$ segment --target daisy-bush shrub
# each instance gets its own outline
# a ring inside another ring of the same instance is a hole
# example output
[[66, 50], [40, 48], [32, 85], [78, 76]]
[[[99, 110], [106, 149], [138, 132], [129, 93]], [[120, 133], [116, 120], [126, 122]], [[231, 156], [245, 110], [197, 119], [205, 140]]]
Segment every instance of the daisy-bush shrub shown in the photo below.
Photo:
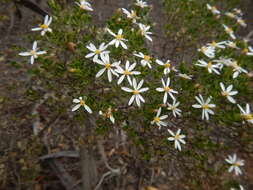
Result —
[[[51, 5], [53, 12], [51, 16], [46, 16], [43, 23], [31, 30], [35, 33], [32, 51], [19, 53], [20, 56], [30, 56], [29, 63], [32, 64], [29, 71], [34, 79], [34, 84], [39, 87], [36, 92], [30, 88], [29, 93], [37, 96], [30, 97], [35, 100], [41, 96], [44, 91], [52, 93], [54, 98], [47, 100], [53, 114], [67, 113], [68, 119], [72, 120], [71, 126], [84, 128], [85, 134], [76, 134], [77, 142], [95, 143], [87, 140], [88, 136], [102, 135], [106, 139], [110, 138], [108, 133], [119, 129], [124, 131], [130, 140], [138, 149], [138, 159], [150, 161], [163, 161], [169, 165], [173, 162], [181, 170], [180, 174], [188, 178], [182, 178], [182, 184], [188, 184], [191, 188], [198, 189], [204, 185], [203, 179], [212, 179], [215, 189], [226, 189], [238, 187], [240, 182], [247, 184], [242, 178], [232, 178], [232, 173], [239, 175], [246, 173], [242, 167], [248, 163], [238, 158], [244, 157], [250, 153], [253, 118], [251, 107], [252, 103], [252, 60], [253, 50], [249, 44], [247, 39], [237, 33], [237, 29], [247, 27], [240, 10], [233, 7], [215, 7], [214, 1], [184, 1], [164, 0], [164, 6], [168, 13], [173, 13], [177, 23], [170, 19], [166, 29], [169, 37], [178, 30], [176, 37], [187, 36], [185, 46], [194, 44], [193, 56], [190, 62], [172, 60], [168, 57], [164, 58], [159, 57], [149, 50], [154, 40], [152, 31], [154, 26], [149, 17], [151, 6], [144, 1], [138, 0], [129, 7], [118, 9], [114, 15], [105, 23], [105, 27], [99, 28], [93, 24], [91, 13], [93, 9], [91, 3], [84, 0], [79, 1], [74, 4], [63, 9], [56, 1], [52, 0]], [[226, 167], [231, 174], [231, 178], [226, 175]], [[44, 51], [38, 51], [37, 44], [41, 47]], [[233, 0], [229, 5], [235, 5]]]

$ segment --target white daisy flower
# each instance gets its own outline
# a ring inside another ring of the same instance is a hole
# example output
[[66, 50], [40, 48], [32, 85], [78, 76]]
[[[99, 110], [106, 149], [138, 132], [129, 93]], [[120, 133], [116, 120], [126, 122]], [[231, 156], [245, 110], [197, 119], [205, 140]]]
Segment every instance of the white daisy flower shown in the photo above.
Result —
[[144, 98], [139, 94], [149, 90], [149, 88], [145, 87], [147, 88], [142, 88], [142, 86], [144, 82], [144, 80], [141, 80], [138, 85], [135, 78], [133, 78], [131, 88], [132, 86], [132, 89], [125, 87], [121, 87], [121, 89], [127, 92], [129, 92], [133, 94], [129, 101], [128, 105], [130, 105], [135, 101], [138, 107], [142, 106], [141, 105], [141, 102], [145, 103], [145, 102]]
[[230, 12], [226, 12], [225, 15], [231, 18], [235, 19], [237, 16], [238, 15], [234, 15], [236, 14]]
[[134, 53], [133, 55], [134, 55], [138, 57], [142, 58], [141, 63], [142, 66], [144, 67], [148, 66], [151, 70], [152, 66], [151, 65], [152, 61], [152, 57], [148, 55], [144, 55], [143, 53], [139, 52], [138, 54]]
[[91, 114], [92, 112], [92, 111], [88, 105], [86, 105], [86, 101], [85, 103], [86, 98], [84, 99], [81, 97], [80, 96], [77, 100], [77, 98], [73, 99], [73, 103], [77, 103], [76, 104], [72, 109], [72, 113], [73, 112], [77, 110], [81, 107], [85, 107], [84, 108], [87, 112]]
[[152, 42], [152, 38], [148, 35], [152, 35], [152, 32], [148, 31], [150, 30], [150, 26], [145, 25], [141, 23], [138, 24], [138, 25], [141, 32], [141, 35], [145, 37], [147, 39]]
[[90, 3], [88, 2], [86, 1], [88, 0], [79, 0], [79, 2], [75, 2], [80, 8], [80, 9], [88, 11], [93, 11], [93, 8], [92, 8]]
[[184, 73], [180, 73], [177, 75], [176, 76], [183, 78], [183, 79], [192, 80], [193, 75], [188, 75]]
[[229, 34], [232, 39], [235, 40], [236, 38], [234, 34], [234, 32], [232, 28], [230, 28], [224, 24], [223, 25], [224, 28], [226, 33]]
[[111, 63], [110, 60], [109, 54], [101, 54], [101, 60], [99, 59], [94, 60], [94, 62], [95, 62], [105, 67], [99, 71], [96, 75], [96, 78], [98, 78], [107, 70], [108, 81], [111, 82], [112, 80], [112, 75], [114, 75], [118, 77], [118, 75], [116, 71], [114, 71], [114, 67], [116, 70], [116, 68], [120, 63], [121, 62], [117, 62]]
[[128, 19], [132, 20], [133, 23], [136, 23], [137, 20], [141, 18], [139, 16], [138, 18], [136, 11], [132, 10], [130, 11], [132, 12], [130, 12], [124, 8], [122, 8], [123, 13], [126, 14]]
[[143, 8], [148, 7], [148, 4], [144, 1], [140, 0], [136, 0], [135, 5], [140, 7]]
[[49, 17], [47, 14], [44, 19], [44, 23], [39, 25], [39, 27], [33, 28], [30, 30], [35, 31], [41, 31], [41, 35], [44, 36], [46, 32], [52, 32], [52, 29], [48, 26], [50, 25], [52, 21], [52, 17]]
[[115, 123], [115, 119], [112, 113], [112, 110], [110, 106], [104, 114], [100, 109], [99, 114], [100, 115], [107, 119], [111, 119], [109, 120], [114, 124]]
[[222, 90], [221, 94], [228, 99], [228, 101], [234, 104], [236, 103], [236, 101], [232, 96], [236, 95], [237, 93], [238, 95], [238, 91], [233, 91], [232, 88], [233, 90], [233, 85], [230, 85], [226, 88], [222, 82], [220, 82], [220, 86]]
[[97, 58], [103, 54], [108, 54], [111, 52], [109, 51], [105, 51], [108, 46], [106, 45], [105, 44], [105, 43], [100, 44], [99, 48], [95, 48], [97, 47], [93, 44], [91, 43], [85, 47], [91, 51], [91, 53], [90, 53], [85, 56], [86, 58], [90, 58], [93, 57], [93, 61], [97, 59], [99, 59]]
[[247, 25], [245, 21], [246, 20], [241, 19], [243, 18], [237, 17], [237, 22], [240, 26], [245, 27], [247, 27]]
[[163, 79], [161, 79], [163, 87], [161, 88], [156, 88], [156, 91], [160, 92], [164, 92], [163, 102], [164, 104], [167, 103], [168, 94], [174, 101], [175, 99], [175, 98], [173, 94], [178, 94], [178, 91], [173, 90], [170, 86], [170, 79], [168, 76], [166, 83], [165, 83]]
[[182, 110], [177, 107], [180, 105], [180, 102], [178, 102], [175, 100], [174, 99], [172, 104], [168, 103], [166, 104], [168, 105], [167, 109], [172, 111], [172, 113], [174, 117], [181, 116], [181, 114]]
[[214, 6], [209, 5], [211, 4], [206, 4], [208, 10], [209, 10], [215, 15], [220, 15], [220, 11]]
[[250, 106], [247, 102], [245, 109], [245, 111], [238, 103], [237, 106], [239, 107], [241, 114], [242, 118], [248, 122], [252, 124], [253, 124], [253, 114], [250, 109]]
[[159, 129], [163, 126], [167, 126], [167, 122], [161, 121], [164, 120], [169, 117], [168, 116], [168, 115], [159, 116], [161, 115], [161, 109], [160, 107], [156, 115], [153, 119], [153, 121], [151, 121], [152, 126], [154, 124], [156, 124], [159, 128]]
[[39, 55], [45, 54], [48, 52], [44, 51], [38, 51], [39, 48], [37, 48], [37, 41], [34, 41], [33, 43], [32, 50], [31, 50], [27, 52], [22, 52], [18, 54], [21, 56], [30, 56], [30, 63], [33, 64], [35, 59], [37, 59]]
[[[239, 185], [240, 190], [244, 190], [244, 187], [241, 185]], [[230, 190], [237, 190], [235, 188], [231, 188]]]
[[239, 16], [243, 16], [243, 14], [241, 10], [242, 9], [234, 8], [233, 11]]
[[227, 40], [229, 41], [226, 41], [226, 45], [231, 48], [238, 49], [239, 49], [241, 48], [237, 47], [236, 43], [232, 41]]
[[168, 60], [165, 62], [162, 61], [158, 59], [156, 59], [156, 63], [164, 67], [164, 75], [166, 75], [170, 73], [171, 69], [171, 62], [172, 61]]
[[196, 104], [192, 105], [192, 107], [197, 108], [201, 108], [202, 110], [202, 120], [207, 119], [205, 120], [209, 120], [209, 114], [215, 115], [214, 114], [214, 112], [210, 109], [216, 107], [216, 105], [214, 104], [210, 104], [211, 98], [212, 97], [207, 97], [209, 98], [205, 101], [200, 93], [199, 96], [195, 96], [195, 98], [199, 104]]
[[252, 56], [253, 56], [253, 49], [250, 45], [248, 48], [248, 52], [245, 54]]
[[208, 72], [210, 73], [214, 72], [219, 75], [220, 75], [220, 72], [217, 70], [220, 69], [219, 65], [215, 64], [213, 64], [210, 60], [207, 64], [207, 62], [203, 60], [199, 60], [197, 61], [201, 64], [196, 63], [198, 64], [194, 64], [198, 66], [207, 68]]
[[215, 56], [215, 49], [213, 47], [207, 46], [203, 46], [199, 49], [198, 50], [198, 51], [203, 53], [205, 55], [210, 58], [214, 58]]
[[233, 154], [233, 156], [229, 155], [227, 160], [226, 158], [225, 161], [231, 165], [228, 170], [229, 172], [230, 173], [234, 171], [235, 173], [235, 175], [241, 175], [242, 173], [242, 169], [241, 171], [240, 167], [244, 166], [244, 160], [238, 159], [236, 154]]
[[134, 71], [135, 66], [136, 68], [136, 63], [133, 63], [131, 66], [129, 62], [130, 61], [126, 61], [125, 69], [122, 69], [119, 65], [115, 71], [120, 74], [122, 75], [120, 76], [117, 85], [118, 83], [118, 85], [122, 83], [126, 76], [127, 78], [127, 79], [130, 85], [132, 85], [132, 81], [130, 76], [133, 75], [138, 75], [142, 73], [138, 71]]
[[120, 44], [124, 49], [127, 49], [127, 47], [125, 43], [124, 42], [124, 41], [128, 41], [128, 40], [124, 38], [123, 34], [123, 30], [121, 29], [119, 29], [118, 34], [113, 33], [110, 29], [107, 28], [107, 31], [114, 37], [115, 37], [110, 43], [109, 41], [109, 45], [115, 45], [116, 48], [118, 48]]
[[174, 143], [175, 149], [179, 149], [177, 150], [181, 151], [181, 147], [180, 143], [185, 144], [186, 144], [186, 143], [184, 139], [186, 136], [182, 134], [179, 133], [181, 133], [181, 129], [178, 129], [175, 135], [170, 129], [167, 129], [168, 131], [172, 136], [173, 137], [166, 138], [170, 141], [174, 141]]
[[238, 74], [244, 73], [248, 73], [248, 71], [244, 69], [240, 66], [237, 64], [237, 61], [233, 61], [230, 65], [233, 69], [234, 74], [233, 72], [233, 78], [236, 78], [240, 75]]
[[226, 41], [217, 42], [213, 41], [211, 42], [213, 43], [207, 43], [207, 47], [210, 47], [216, 49], [214, 48], [219, 48], [224, 49], [226, 46], [225, 47]]

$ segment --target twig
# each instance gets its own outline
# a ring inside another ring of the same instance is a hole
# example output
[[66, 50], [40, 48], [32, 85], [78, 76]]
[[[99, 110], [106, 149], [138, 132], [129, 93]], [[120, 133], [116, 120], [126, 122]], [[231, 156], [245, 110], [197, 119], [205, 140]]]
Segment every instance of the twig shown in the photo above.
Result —
[[74, 158], [79, 158], [80, 156], [78, 152], [76, 151], [63, 151], [55, 153], [54, 153], [42, 156], [38, 159], [43, 160], [55, 158], [65, 157]]

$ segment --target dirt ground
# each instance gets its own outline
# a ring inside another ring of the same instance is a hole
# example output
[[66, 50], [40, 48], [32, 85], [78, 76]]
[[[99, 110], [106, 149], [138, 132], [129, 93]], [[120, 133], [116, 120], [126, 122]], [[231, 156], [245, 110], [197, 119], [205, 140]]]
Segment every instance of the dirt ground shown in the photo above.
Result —
[[[29, 47], [30, 43], [25, 39], [25, 35], [29, 32], [31, 28], [35, 26], [42, 17], [30, 10], [21, 6], [19, 7], [21, 15], [21, 17], [19, 16], [13, 3], [0, 2], [0, 82], [0, 138], [0, 178], [7, 178], [10, 176], [5, 176], [1, 171], [4, 172], [4, 167], [1, 163], [2, 159], [7, 159], [1, 157], [5, 152], [13, 152], [20, 139], [29, 138], [32, 132], [32, 122], [31, 113], [35, 103], [26, 99], [27, 88], [31, 86], [31, 82], [29, 77], [26, 72], [26, 67], [21, 67], [15, 63], [19, 58], [16, 51], [16, 47]], [[176, 48], [180, 45], [168, 38], [164, 35], [163, 27], [166, 21], [162, 19], [164, 15], [161, 7], [162, 5], [160, 0], [150, 0], [149, 2], [153, 7], [151, 17], [156, 24], [153, 32], [160, 35], [154, 35], [153, 39], [154, 43], [150, 46], [152, 54], [162, 58], [169, 57], [173, 60], [183, 60], [190, 61], [193, 52], [185, 53], [183, 57], [175, 57], [174, 53]], [[99, 26], [103, 26], [105, 20], [109, 18], [117, 8], [128, 7], [132, 0], [99, 0], [92, 3], [95, 11], [92, 13], [95, 23]], [[132, 176], [128, 176], [126, 187], [126, 189], [141, 189], [140, 185], [144, 179], [145, 173], [140, 167]], [[253, 29], [253, 1], [249, 0], [243, 0], [241, 5], [242, 9], [245, 13], [246, 20], [249, 25], [247, 31], [240, 31], [244, 34], [246, 34]], [[55, 175], [51, 173], [55, 177], [50, 178], [51, 184], [43, 188], [48, 190], [52, 189], [53, 190], [63, 189], [61, 182], [57, 181]], [[44, 9], [50, 12], [50, 10], [47, 5], [46, 1], [35, 1]], [[35, 186], [34, 190], [42, 190], [41, 186]], [[160, 186], [160, 189], [167, 189], [166, 184]], [[7, 180], [3, 180], [2, 185], [0, 180], [0, 189]], [[47, 166], [44, 172], [48, 174], [49, 169]], [[14, 189], [15, 184], [10, 184], [14, 186], [5, 190]], [[143, 176], [143, 178], [134, 179], [137, 176]], [[157, 190], [151, 188], [147, 190]], [[110, 189], [109, 187], [105, 187], [105, 189]], [[137, 165], [139, 163], [132, 163]], [[73, 187], [73, 189], [79, 189], [74, 187]]]

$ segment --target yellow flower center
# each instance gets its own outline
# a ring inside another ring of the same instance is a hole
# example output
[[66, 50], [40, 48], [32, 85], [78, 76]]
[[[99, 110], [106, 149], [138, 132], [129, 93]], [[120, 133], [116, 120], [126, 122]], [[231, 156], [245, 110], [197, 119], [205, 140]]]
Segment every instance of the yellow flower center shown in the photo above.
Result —
[[243, 114], [242, 117], [246, 120], [252, 120], [253, 118], [253, 114]]
[[79, 6], [81, 7], [80, 8], [84, 10], [88, 7], [87, 6], [83, 4]]
[[133, 93], [135, 95], [139, 94], [140, 92], [138, 90], [134, 90]]
[[125, 70], [124, 73], [124, 75], [131, 75], [131, 72], [127, 70]]
[[101, 51], [97, 49], [95, 52], [95, 54], [100, 54], [101, 52]]
[[163, 66], [165, 66], [165, 68], [170, 68], [171, 64], [169, 63], [167, 63]]
[[36, 55], [36, 51], [35, 50], [31, 50], [30, 53], [32, 55]]
[[236, 162], [231, 165], [233, 166], [235, 166], [238, 167], [242, 165], [238, 162]]
[[249, 52], [248, 48], [244, 48], [242, 52], [242, 53], [246, 53], [245, 54]]
[[145, 54], [143, 59], [147, 61], [150, 61], [151, 57], [147, 55], [146, 56]]
[[41, 24], [43, 25], [40, 25], [40, 28], [44, 29], [48, 29], [49, 27], [49, 26], [45, 24]]
[[212, 5], [211, 9], [213, 12], [217, 10], [217, 8], [213, 6]]
[[211, 46], [216, 47], [217, 45], [217, 44], [214, 40], [211, 44]]
[[137, 16], [136, 12], [134, 10], [131, 14], [131, 18], [136, 18]]
[[118, 40], [122, 40], [123, 39], [123, 35], [121, 35], [119, 34], [114, 37]]
[[107, 69], [111, 68], [111, 64], [110, 63], [106, 63], [105, 66], [106, 70]]
[[180, 135], [178, 134], [176, 134], [174, 138], [177, 140], [181, 139], [180, 138]]
[[164, 87], [164, 91], [167, 92], [171, 91], [172, 89], [169, 87]]
[[209, 109], [209, 105], [202, 105], [202, 108], [205, 109]]
[[81, 106], [85, 105], [85, 101], [84, 100], [80, 100], [80, 105], [83, 105]]
[[221, 94], [226, 97], [227, 96], [229, 96], [229, 93], [225, 91], [224, 90]]
[[161, 118], [160, 120], [160, 117], [154, 117], [154, 120], [156, 123], [160, 122]]
[[208, 62], [208, 63], [207, 67], [210, 68], [212, 67], [212, 62]]

